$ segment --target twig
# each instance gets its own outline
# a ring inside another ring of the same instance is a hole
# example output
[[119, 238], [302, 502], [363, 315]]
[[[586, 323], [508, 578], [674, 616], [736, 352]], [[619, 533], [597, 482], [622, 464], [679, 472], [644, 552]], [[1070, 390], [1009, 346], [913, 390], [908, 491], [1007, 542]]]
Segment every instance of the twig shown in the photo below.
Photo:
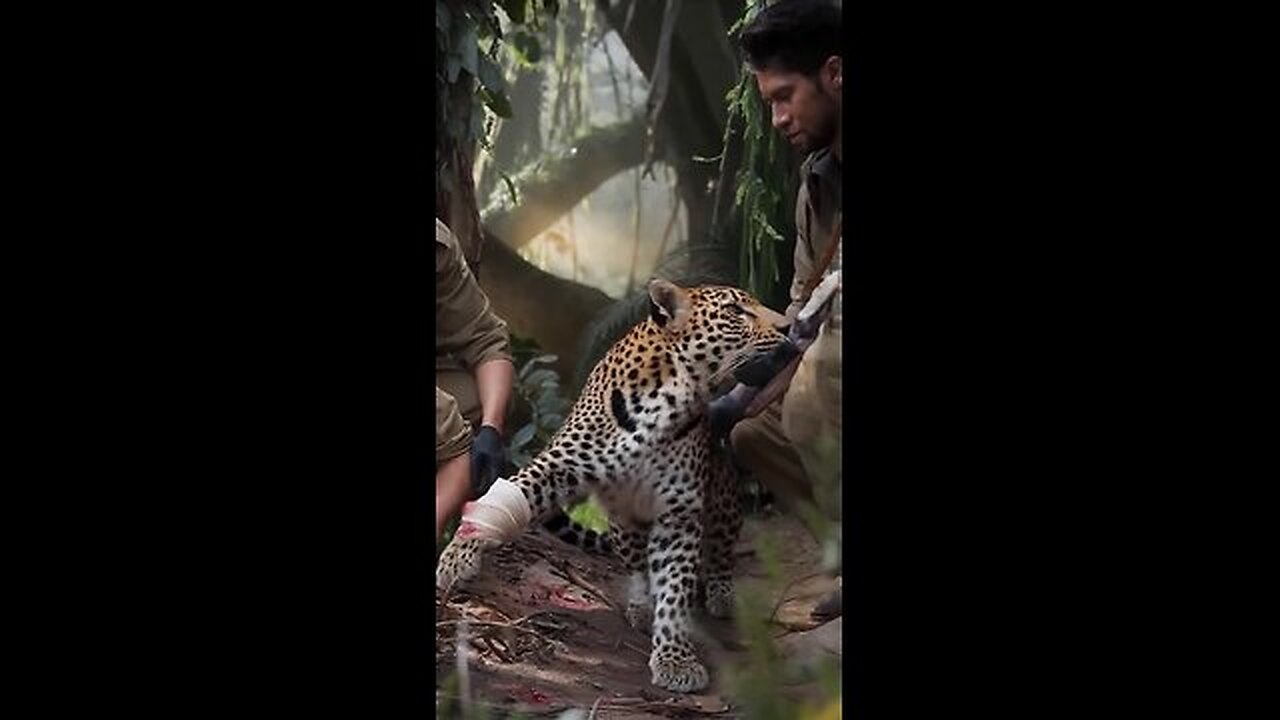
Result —
[[672, 210], [664, 231], [657, 255], [658, 260], [661, 261], [664, 257], [670, 236], [678, 216], [679, 206], [679, 198], [676, 191], [675, 185], [672, 185]]
[[661, 25], [658, 47], [656, 52], [655, 65], [651, 75], [652, 83], [647, 101], [649, 143], [646, 151], [644, 167], [642, 174], [650, 174], [654, 159], [656, 126], [667, 96], [670, 82], [670, 69], [671, 41], [681, 6], [681, 0], [666, 0]]
[[601, 591], [580, 576], [567, 565], [563, 568], [555, 566], [554, 570], [558, 576], [583, 589], [590, 595], [605, 605], [611, 610], [618, 611], [618, 607]]
[[476, 639], [483, 642], [486, 648], [504, 662], [510, 664], [515, 662], [508, 653], [509, 646], [498, 637], [483, 636]]
[[599, 696], [592, 706], [588, 716], [586, 720], [596, 720], [598, 710], [602, 701], [605, 699], [605, 696]]
[[547, 561], [556, 575], [588, 592], [593, 597], [606, 605], [609, 609], [620, 612], [619, 608], [610, 600], [608, 596], [588, 581], [583, 578], [574, 571], [571, 564], [566, 560], [553, 557], [543, 552], [535, 550], [537, 554]]
[[459, 626], [455, 640], [455, 660], [459, 683], [460, 704], [464, 717], [470, 717], [472, 713], [472, 703], [468, 662], [468, 624], [466, 620], [456, 621]]
[[464, 620], [449, 620], [436, 622], [437, 627], [448, 625], [460, 625], [467, 624], [477, 626], [488, 627], [509, 628], [533, 635], [545, 641], [550, 642], [550, 639], [533, 629], [520, 626], [513, 623], [508, 623], [492, 621]]
[[649, 657], [650, 653], [642, 649], [627, 641], [623, 640], [622, 644], [628, 648], [634, 651], [647, 658]]

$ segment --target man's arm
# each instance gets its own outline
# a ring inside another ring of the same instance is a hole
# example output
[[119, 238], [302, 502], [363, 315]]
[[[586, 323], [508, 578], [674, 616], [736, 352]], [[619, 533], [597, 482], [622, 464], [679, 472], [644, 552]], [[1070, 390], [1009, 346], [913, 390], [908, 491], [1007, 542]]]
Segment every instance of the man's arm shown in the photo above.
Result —
[[498, 357], [481, 362], [474, 370], [482, 413], [482, 426], [492, 426], [501, 436], [505, 431], [505, 419], [511, 397], [515, 374], [513, 363], [507, 359]]
[[481, 364], [494, 359], [512, 360], [507, 324], [493, 312], [489, 302], [467, 265], [458, 241], [443, 224], [437, 221], [437, 331], [436, 340], [437, 352], [452, 354], [474, 372]]
[[472, 485], [471, 432], [467, 421], [459, 414], [456, 401], [451, 395], [436, 387], [436, 468], [435, 491], [436, 531], [437, 542], [442, 538], [445, 527], [451, 517], [457, 514], [466, 500]]
[[787, 320], [793, 322], [804, 304], [803, 291], [814, 270], [816, 262], [813, 256], [809, 208], [810, 204], [808, 184], [804, 180], [804, 171], [797, 199], [795, 213], [796, 239], [793, 260], [794, 272], [790, 290], [791, 302], [785, 313]]
[[436, 542], [441, 540], [449, 520], [459, 513], [471, 489], [471, 459], [467, 452], [452, 458], [436, 469], [435, 501]]

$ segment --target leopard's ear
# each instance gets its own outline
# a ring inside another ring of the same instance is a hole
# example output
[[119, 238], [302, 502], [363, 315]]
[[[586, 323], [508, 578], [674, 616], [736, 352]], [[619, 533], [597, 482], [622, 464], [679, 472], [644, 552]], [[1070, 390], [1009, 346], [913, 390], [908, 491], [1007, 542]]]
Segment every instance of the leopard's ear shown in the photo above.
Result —
[[689, 294], [686, 290], [660, 278], [655, 278], [648, 283], [648, 290], [650, 301], [650, 314], [652, 318], [660, 327], [670, 332], [679, 330], [687, 320], [691, 302]]

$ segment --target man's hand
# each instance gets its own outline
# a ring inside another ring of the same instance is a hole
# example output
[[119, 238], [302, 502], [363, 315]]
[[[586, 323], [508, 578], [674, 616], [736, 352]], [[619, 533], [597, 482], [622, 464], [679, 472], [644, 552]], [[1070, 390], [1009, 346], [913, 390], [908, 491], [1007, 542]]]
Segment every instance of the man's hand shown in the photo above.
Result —
[[506, 463], [506, 449], [499, 434], [495, 428], [489, 425], [483, 425], [473, 440], [472, 449], [472, 488], [474, 497], [481, 496], [486, 492], [502, 471]]
[[712, 437], [718, 439], [727, 437], [733, 426], [742, 418], [747, 406], [759, 389], [740, 384], [728, 393], [712, 401], [707, 409]]
[[748, 361], [734, 371], [734, 378], [743, 385], [758, 388], [762, 388], [780, 372], [784, 369], [793, 358], [800, 354], [800, 349], [790, 341], [784, 341], [772, 350]]

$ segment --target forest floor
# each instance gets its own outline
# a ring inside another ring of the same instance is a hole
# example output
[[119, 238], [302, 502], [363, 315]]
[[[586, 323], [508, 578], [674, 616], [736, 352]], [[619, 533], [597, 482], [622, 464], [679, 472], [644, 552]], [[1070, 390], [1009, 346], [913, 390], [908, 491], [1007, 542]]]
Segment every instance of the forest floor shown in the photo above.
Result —
[[[743, 632], [732, 621], [712, 619], [702, 612], [697, 619], [702, 631], [700, 652], [712, 675], [710, 688], [692, 696], [672, 693], [650, 684], [648, 636], [630, 627], [622, 613], [626, 573], [615, 558], [585, 553], [538, 529], [487, 556], [482, 574], [463, 587], [457, 587], [436, 614], [436, 676], [438, 697], [466, 695], [492, 718], [519, 712], [532, 717], [554, 717], [572, 708], [582, 709], [581, 717], [596, 720], [649, 720], [702, 717], [737, 718], [729, 669], [745, 662], [750, 651]], [[768, 512], [747, 518], [737, 549], [737, 593], [753, 593], [774, 611], [767, 628], [788, 665], [802, 667], [841, 655], [842, 618], [821, 625], [809, 618], [813, 606], [835, 587], [834, 580], [820, 570], [820, 551], [815, 541], [792, 516]], [[779, 691], [801, 702], [820, 698], [820, 684], [811, 673], [780, 684]], [[459, 674], [457, 632], [464, 619], [468, 636], [466, 670]], [[777, 552], [781, 577], [765, 571], [763, 537]]]

